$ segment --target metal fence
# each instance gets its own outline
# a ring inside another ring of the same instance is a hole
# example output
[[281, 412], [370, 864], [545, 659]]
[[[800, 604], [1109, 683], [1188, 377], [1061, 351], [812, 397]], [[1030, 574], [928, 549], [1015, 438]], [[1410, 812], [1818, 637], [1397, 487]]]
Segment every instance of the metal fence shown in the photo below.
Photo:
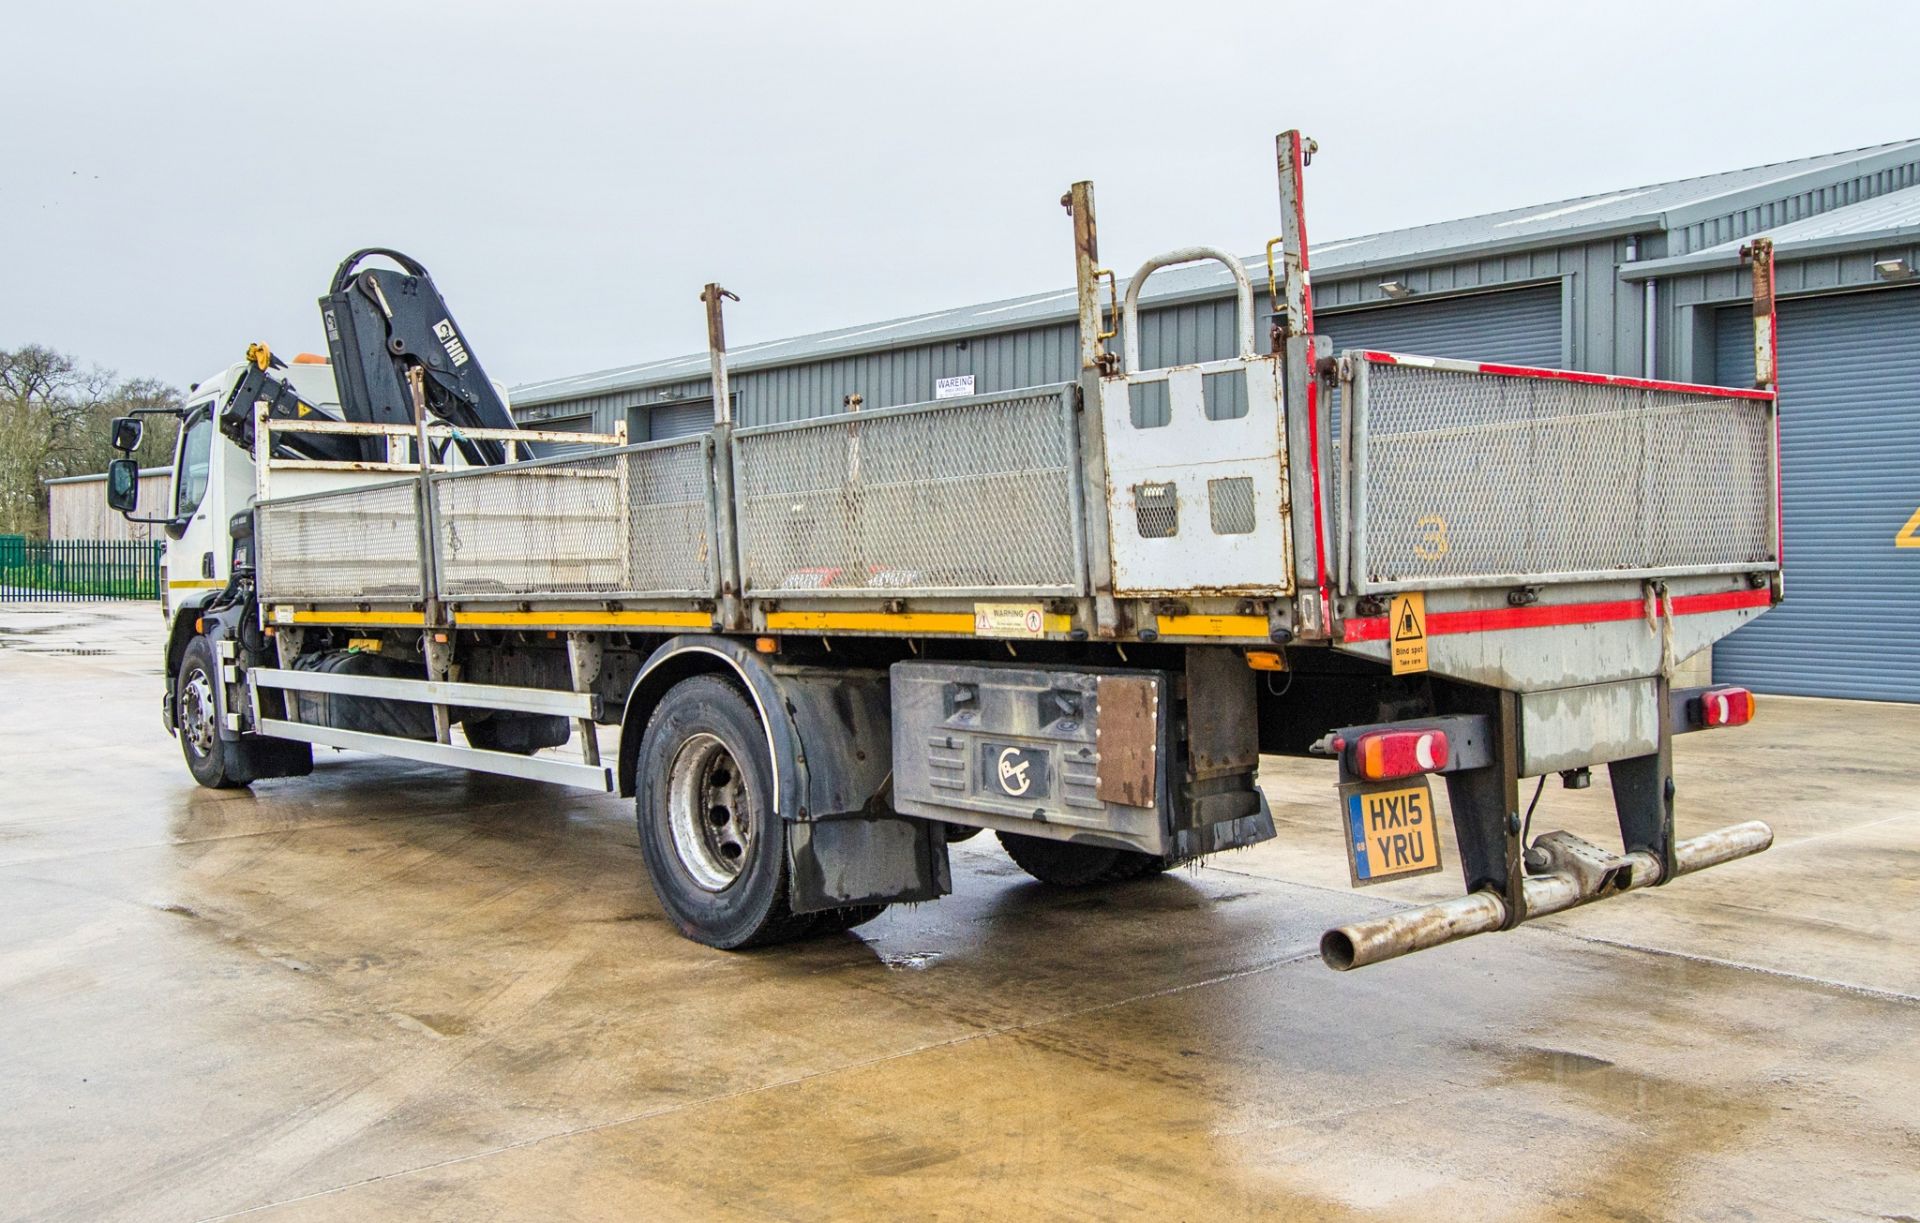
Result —
[[0, 537], [0, 601], [58, 602], [115, 599], [159, 599], [161, 590], [161, 569], [164, 547], [159, 541], [37, 540], [16, 535]]
[[1076, 429], [1070, 387], [1049, 387], [744, 430], [734, 436], [734, 472], [741, 573], [746, 592], [757, 595], [866, 595], [1079, 594], [1086, 588]]
[[1351, 376], [1343, 433], [1343, 557], [1348, 589], [1361, 592], [1763, 569], [1777, 565], [1773, 404], [1765, 397], [1551, 377], [1487, 373], [1464, 363], [1375, 361], [1349, 353]]

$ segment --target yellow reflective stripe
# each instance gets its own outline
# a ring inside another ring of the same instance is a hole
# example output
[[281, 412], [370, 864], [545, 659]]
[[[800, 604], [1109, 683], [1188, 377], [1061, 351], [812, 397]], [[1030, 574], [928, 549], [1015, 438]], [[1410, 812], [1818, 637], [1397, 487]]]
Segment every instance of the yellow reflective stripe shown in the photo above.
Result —
[[453, 614], [456, 624], [468, 627], [513, 627], [567, 625], [712, 629], [713, 615], [707, 612], [655, 611], [588, 611], [576, 610], [539, 612], [462, 610]]
[[[777, 611], [766, 614], [766, 627], [770, 630], [805, 631], [852, 631], [875, 632], [974, 634], [975, 617], [970, 613], [926, 612], [884, 613], [808, 611]], [[1043, 631], [1064, 634], [1072, 628], [1072, 618], [1066, 615], [1047, 614]]]
[[1163, 636], [1216, 637], [1251, 638], [1264, 641], [1269, 639], [1269, 624], [1264, 616], [1220, 615], [1161, 615], [1156, 617], [1158, 632]]
[[[425, 627], [424, 614], [417, 612], [337, 610], [322, 611], [293, 610], [291, 622], [297, 624], [324, 624], [363, 625], [387, 627]], [[281, 610], [277, 609], [269, 619], [269, 623], [288, 623]]]
[[227, 585], [226, 580], [218, 579], [196, 579], [194, 580], [169, 580], [166, 584], [169, 589], [190, 589], [223, 588]]
[[905, 632], [921, 632], [971, 634], [975, 625], [972, 613], [887, 613], [800, 611], [779, 611], [766, 614], [767, 629], [774, 630]]

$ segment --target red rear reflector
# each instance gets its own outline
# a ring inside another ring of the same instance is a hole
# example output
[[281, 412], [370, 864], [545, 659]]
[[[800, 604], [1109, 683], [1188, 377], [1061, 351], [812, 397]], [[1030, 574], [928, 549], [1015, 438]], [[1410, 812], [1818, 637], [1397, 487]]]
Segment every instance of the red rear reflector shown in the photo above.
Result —
[[1707, 689], [1700, 697], [1700, 722], [1704, 727], [1743, 726], [1752, 719], [1755, 707], [1754, 695], [1748, 690], [1737, 687]]
[[1358, 737], [1348, 750], [1349, 771], [1366, 780], [1383, 780], [1434, 772], [1446, 767], [1450, 758], [1450, 746], [1446, 732], [1439, 730], [1370, 731]]

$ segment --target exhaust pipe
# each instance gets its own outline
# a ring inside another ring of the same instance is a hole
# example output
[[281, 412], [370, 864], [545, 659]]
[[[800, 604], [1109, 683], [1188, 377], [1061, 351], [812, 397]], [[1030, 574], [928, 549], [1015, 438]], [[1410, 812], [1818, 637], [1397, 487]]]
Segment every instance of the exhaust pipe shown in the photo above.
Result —
[[[1320, 953], [1327, 966], [1343, 972], [1504, 927], [1509, 913], [1503, 897], [1483, 890], [1467, 896], [1329, 930], [1321, 938]], [[1648, 852], [1614, 855], [1563, 831], [1540, 836], [1534, 844], [1545, 873], [1529, 875], [1522, 881], [1528, 918], [1557, 912], [1661, 881], [1661, 861]], [[1765, 822], [1749, 821], [1675, 843], [1675, 878], [1766, 850], [1772, 844], [1773, 832]]]

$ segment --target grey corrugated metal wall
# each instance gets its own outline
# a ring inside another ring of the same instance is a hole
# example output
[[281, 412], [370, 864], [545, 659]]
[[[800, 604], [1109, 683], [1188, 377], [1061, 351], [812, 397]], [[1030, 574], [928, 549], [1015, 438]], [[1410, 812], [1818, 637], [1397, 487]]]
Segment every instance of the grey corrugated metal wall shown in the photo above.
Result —
[[1831, 183], [1689, 224], [1670, 233], [1667, 255], [1682, 254], [1728, 242], [1784, 224], [1920, 183], [1920, 164], [1907, 162], [1859, 174], [1839, 182]]
[[[743, 372], [736, 376], [738, 421], [746, 426], [840, 412], [845, 394], [858, 391], [869, 409], [930, 400], [935, 378], [971, 373], [979, 394], [1069, 380], [1077, 374], [1078, 349], [1075, 326], [1064, 324], [773, 369]], [[1321, 326], [1335, 337], [1336, 347], [1380, 346], [1428, 354], [1554, 366], [1564, 365], [1561, 284], [1557, 282], [1505, 291], [1467, 294], [1322, 315]], [[1141, 311], [1140, 360], [1150, 368], [1233, 356], [1238, 336], [1233, 300], [1213, 299]], [[1255, 298], [1254, 349], [1265, 351], [1269, 313], [1265, 293]], [[1222, 403], [1223, 412], [1244, 411], [1244, 405]]]
[[[1421, 295], [1408, 303], [1390, 303], [1376, 288], [1385, 275], [1315, 285], [1323, 326], [1353, 345], [1368, 343], [1367, 332], [1405, 308], [1420, 313], [1498, 309], [1486, 299], [1512, 292], [1537, 310], [1528, 313], [1535, 322], [1546, 320], [1549, 298], [1559, 334], [1551, 338], [1537, 332], [1525, 348], [1478, 354], [1490, 358], [1605, 370], [1639, 371], [1640, 299], [1637, 292], [1617, 292], [1613, 269], [1624, 256], [1624, 243], [1611, 241], [1474, 258], [1391, 273]], [[772, 423], [838, 412], [845, 394], [858, 390], [868, 408], [928, 401], [937, 377], [972, 373], [980, 393], [1069, 380], [1077, 375], [1077, 334], [1071, 321], [945, 341], [923, 343], [771, 368], [736, 370], [732, 382], [737, 399], [736, 418], [741, 425]], [[1142, 310], [1141, 359], [1152, 366], [1230, 356], [1235, 342], [1232, 300], [1223, 298]], [[601, 429], [672, 400], [703, 397], [709, 392], [705, 377], [597, 394], [526, 409], [530, 424], [537, 413], [589, 409]], [[1271, 309], [1264, 291], [1256, 294], [1255, 348], [1265, 350]], [[1339, 330], [1346, 306], [1374, 306], [1366, 331]]]
[[[1920, 287], [1787, 301], [1780, 316], [1781, 431], [1787, 601], [1715, 646], [1714, 679], [1789, 694], [1920, 701], [1920, 548], [1897, 548], [1895, 539], [1920, 506]], [[1719, 311], [1714, 332], [1720, 383], [1749, 385], [1753, 374], [1749, 310], [1731, 306]]]

